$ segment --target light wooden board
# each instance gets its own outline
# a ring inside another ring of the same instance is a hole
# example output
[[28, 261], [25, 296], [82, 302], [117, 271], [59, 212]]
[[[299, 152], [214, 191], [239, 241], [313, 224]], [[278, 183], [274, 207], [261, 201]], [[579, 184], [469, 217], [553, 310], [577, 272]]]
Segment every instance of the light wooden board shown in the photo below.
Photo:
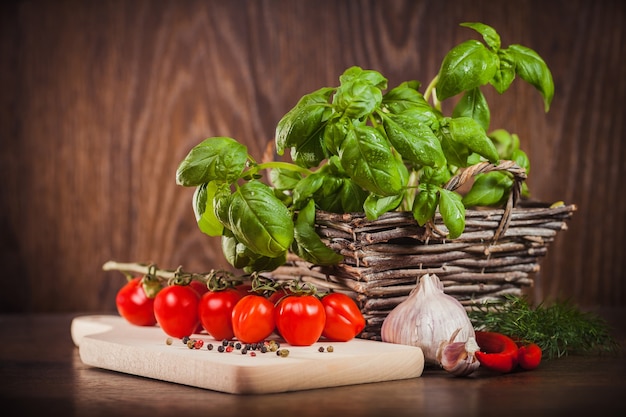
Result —
[[[296, 347], [281, 343], [281, 347], [289, 350], [288, 357], [281, 357], [273, 353], [259, 353], [255, 356], [244, 355], [239, 351], [221, 353], [216, 350], [219, 343], [206, 334], [199, 334], [192, 337], [204, 340], [205, 346], [201, 349], [190, 349], [179, 339], [174, 339], [171, 345], [166, 344], [167, 336], [159, 327], [142, 327], [131, 325], [119, 316], [93, 315], [73, 318], [71, 329], [72, 339], [78, 348], [81, 360], [88, 365], [109, 370], [212, 390], [236, 394], [252, 394], [281, 392], [413, 378], [421, 376], [424, 368], [424, 357], [421, 348], [359, 339], [354, 339], [348, 342], [328, 342], [323, 340], [311, 346]], [[334, 352], [318, 352], [320, 346], [327, 347], [333, 345]], [[210, 342], [216, 347], [210, 351], [205, 347]]]

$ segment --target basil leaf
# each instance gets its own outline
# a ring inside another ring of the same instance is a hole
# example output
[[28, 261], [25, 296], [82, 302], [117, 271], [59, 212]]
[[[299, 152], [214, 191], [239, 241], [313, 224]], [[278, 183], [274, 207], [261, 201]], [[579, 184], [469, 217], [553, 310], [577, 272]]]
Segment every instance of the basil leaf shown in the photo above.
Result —
[[272, 189], [275, 197], [280, 201], [287, 207], [292, 207], [293, 205], [293, 201], [292, 194], [288, 191], [282, 191], [275, 188]]
[[[512, 160], [521, 167], [525, 169], [527, 176], [530, 172], [530, 161], [528, 157], [525, 152], [520, 149], [515, 149], [512, 154], [510, 159]], [[523, 182], [521, 185], [521, 196], [525, 198], [530, 197], [530, 194], [527, 182]]]
[[218, 186], [213, 197], [213, 202], [214, 212], [216, 217], [225, 228], [230, 228], [229, 217], [228, 211], [232, 197], [230, 186], [226, 184], [217, 185]]
[[508, 49], [510, 56], [514, 59], [516, 72], [521, 78], [536, 88], [543, 96], [545, 112], [549, 111], [550, 105], [554, 95], [554, 85], [552, 75], [545, 61], [533, 50], [521, 45], [510, 45]]
[[253, 253], [244, 245], [240, 243], [229, 229], [224, 229], [224, 232], [222, 236], [221, 243], [222, 251], [227, 261], [235, 268], [241, 269], [250, 263]]
[[340, 84], [347, 84], [354, 81], [358, 80], [363, 81], [370, 85], [378, 88], [382, 90], [387, 89], [387, 79], [380, 73], [374, 70], [364, 70], [357, 66], [352, 66], [344, 71], [344, 73], [339, 77]]
[[345, 71], [340, 77], [340, 85], [337, 89], [333, 98], [332, 103], [336, 112], [354, 119], [360, 119], [372, 113], [375, 109], [379, 107], [382, 101], [382, 90], [387, 88], [387, 79], [378, 72], [373, 70], [364, 70], [357, 66], [353, 66]]
[[412, 210], [413, 216], [421, 227], [434, 217], [439, 201], [439, 192], [440, 187], [429, 184], [420, 184], [418, 187], [418, 192], [414, 198]]
[[347, 116], [343, 116], [336, 118], [332, 118], [328, 123], [324, 132], [323, 142], [326, 150], [330, 155], [337, 155], [341, 146], [347, 135], [347, 134], [353, 124]]
[[382, 105], [390, 113], [399, 115], [400, 114], [413, 118], [425, 124], [435, 131], [438, 127], [438, 120], [442, 117], [442, 113], [438, 110], [432, 107], [425, 99], [423, 95], [416, 90], [419, 86], [419, 82], [405, 82], [390, 91], [384, 95]]
[[291, 148], [291, 159], [296, 165], [307, 168], [318, 166], [325, 158], [323, 143], [323, 132], [322, 134], [309, 137], [308, 140], [298, 146]]
[[253, 180], [240, 185], [232, 196], [228, 208], [228, 221], [229, 227], [238, 241], [242, 243], [256, 253], [264, 256], [273, 257], [279, 256], [289, 248], [293, 239], [293, 222], [289, 211], [280, 200], [275, 197], [271, 188], [259, 181]]
[[397, 114], [401, 113], [408, 108], [418, 107], [422, 106], [430, 108], [431, 107], [421, 93], [417, 89], [421, 85], [416, 81], [414, 82], [405, 82], [387, 92], [383, 97], [382, 104], [391, 112]]
[[342, 114], [350, 118], [359, 119], [371, 114], [382, 102], [382, 92], [379, 88], [372, 85], [367, 81], [355, 79], [341, 85], [337, 90], [333, 98], [332, 103], [337, 113]]
[[446, 164], [446, 160], [439, 140], [428, 126], [413, 118], [401, 115], [389, 115], [383, 117], [383, 125], [388, 138], [394, 148], [401, 154], [403, 158], [420, 166], [442, 166]]
[[199, 222], [203, 214], [206, 210], [207, 202], [207, 191], [206, 189], [208, 184], [205, 183], [197, 187], [196, 188], [192, 197], [192, 205], [196, 221]]
[[530, 161], [526, 153], [520, 149], [516, 149], [512, 152], [510, 160], [511, 159], [512, 160], [518, 165], [526, 170], [526, 174], [528, 175], [530, 171]]
[[[304, 96], [300, 99], [296, 105], [284, 115], [278, 123], [276, 128], [275, 135], [276, 151], [278, 155], [283, 155], [285, 149], [294, 147], [297, 148], [303, 147], [310, 151], [321, 142], [321, 138], [323, 137], [324, 121], [330, 111], [329, 106], [329, 100], [334, 89], [326, 87]], [[312, 143], [307, 146], [310, 141]], [[318, 155], [314, 151], [313, 154]]]
[[339, 162], [338, 157], [334, 156], [329, 159], [328, 163], [317, 171], [303, 179], [293, 188], [293, 199], [295, 209], [301, 209], [312, 198], [316, 203], [319, 209], [331, 212], [340, 213], [362, 211], [362, 205], [369, 193], [351, 180], [344, 171]]
[[215, 182], [209, 182], [211, 183], [201, 185], [197, 187], [192, 198], [192, 202], [195, 216], [199, 229], [204, 233], [210, 236], [218, 236], [222, 235], [224, 227], [215, 214], [213, 202], [213, 198], [217, 190], [217, 186]]
[[227, 137], [215, 137], [206, 139], [192, 149], [180, 164], [176, 172], [176, 184], [184, 186], [196, 186], [213, 181], [224, 181], [230, 183], [235, 182], [241, 175], [244, 169], [248, 156], [246, 147], [235, 140]]
[[273, 186], [278, 190], [283, 191], [288, 190], [292, 190], [302, 178], [302, 176], [299, 172], [289, 169], [275, 168], [270, 170], [269, 175], [270, 181]]
[[463, 91], [467, 91], [488, 83], [494, 76], [499, 66], [497, 54], [487, 49], [481, 42], [474, 40], [469, 40], [458, 45], [448, 52], [443, 61], [439, 72], [436, 90], [437, 98], [442, 101]]
[[459, 25], [473, 29], [482, 35], [486, 43], [492, 50], [496, 51], [500, 49], [501, 44], [501, 40], [499, 34], [492, 27], [482, 23], [478, 22], [467, 22]]
[[342, 186], [338, 193], [341, 204], [341, 211], [336, 210], [336, 212], [350, 213], [351, 212], [358, 212], [363, 210], [363, 205], [369, 193], [362, 188], [349, 178], [344, 178], [342, 182]]
[[369, 193], [349, 178], [343, 169], [337, 156], [332, 156], [324, 167], [315, 173], [324, 175], [322, 186], [312, 195], [319, 209], [331, 212], [342, 213], [363, 211], [363, 204]]
[[256, 254], [243, 244], [237, 241], [234, 235], [226, 228], [225, 233], [222, 237], [222, 251], [227, 261], [235, 268], [242, 269], [247, 273], [268, 271], [272, 271], [286, 262], [287, 252], [282, 253], [276, 257], [269, 257]]
[[465, 207], [494, 206], [501, 204], [507, 197], [513, 184], [513, 180], [510, 175], [503, 172], [491, 172], [477, 175], [471, 188], [465, 195], [462, 200]]
[[313, 198], [318, 205], [320, 209], [332, 212], [342, 212], [342, 202], [339, 194], [343, 185], [343, 179], [330, 175], [326, 174], [321, 176], [322, 178], [322, 184], [316, 191], [313, 196]]
[[273, 270], [286, 263], [287, 259], [287, 250], [281, 254], [275, 257], [260, 256], [252, 257], [247, 265], [243, 267], [243, 271], [248, 274], [251, 274], [255, 272], [273, 271]]
[[498, 50], [499, 63], [499, 67], [490, 83], [496, 90], [500, 94], [504, 93], [511, 85], [515, 78], [515, 60], [508, 50]]
[[441, 185], [447, 183], [450, 179], [453, 176], [447, 166], [443, 166], [436, 169], [429, 167], [424, 167], [420, 172], [419, 183], [424, 184]]
[[468, 147], [464, 144], [453, 139], [446, 128], [440, 130], [442, 148], [446, 157], [448, 164], [459, 167], [464, 167], [468, 166], [468, 159], [471, 153]]
[[444, 116], [441, 112], [429, 106], [424, 106], [416, 105], [411, 107], [407, 107], [400, 112], [394, 113], [400, 115], [414, 119], [422, 123], [430, 128], [434, 132], [440, 128], [440, 119]]
[[487, 101], [479, 88], [474, 88], [474, 89], [467, 91], [459, 101], [455, 107], [452, 116], [455, 117], [469, 117], [473, 119], [486, 131], [489, 129], [490, 121], [490, 112]]
[[498, 153], [493, 143], [486, 134], [484, 130], [474, 119], [467, 117], [458, 117], [456, 118], [447, 118], [447, 131], [449, 135], [454, 141], [465, 145], [472, 151], [477, 153], [493, 163], [497, 163], [499, 159]]
[[294, 236], [294, 241], [292, 245], [293, 252], [303, 259], [317, 265], [333, 265], [343, 260], [343, 256], [337, 253], [325, 244], [315, 230], [315, 202], [311, 199], [306, 206], [299, 212], [295, 223]]
[[406, 187], [408, 180], [408, 170], [399, 156], [394, 155], [386, 138], [377, 130], [370, 126], [354, 126], [348, 133], [339, 150], [339, 155], [342, 167], [354, 182], [363, 188], [378, 195], [384, 196], [397, 195]]
[[404, 197], [404, 193], [398, 195], [382, 197], [371, 193], [364, 202], [363, 207], [368, 220], [376, 220], [380, 215], [398, 208]]
[[503, 129], [498, 129], [493, 131], [489, 135], [489, 137], [494, 144], [501, 159], [512, 159], [513, 152], [519, 145], [519, 140], [517, 135], [509, 133], [509, 132]]
[[295, 208], [298, 209], [304, 207], [304, 205], [311, 197], [315, 193], [322, 187], [324, 180], [323, 172], [321, 170], [303, 178], [293, 189], [293, 203]]
[[463, 204], [461, 196], [455, 192], [441, 188], [439, 191], [439, 208], [444, 224], [448, 229], [449, 233], [448, 238], [453, 239], [459, 237], [465, 229], [465, 208]]

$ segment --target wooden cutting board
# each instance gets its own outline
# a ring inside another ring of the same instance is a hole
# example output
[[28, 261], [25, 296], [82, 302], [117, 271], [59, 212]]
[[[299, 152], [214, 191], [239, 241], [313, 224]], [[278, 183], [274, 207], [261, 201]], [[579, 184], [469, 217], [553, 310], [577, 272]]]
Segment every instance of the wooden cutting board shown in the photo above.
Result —
[[[119, 316], [91, 315], [74, 318], [71, 325], [71, 334], [83, 364], [101, 368], [176, 383], [234, 394], [250, 394], [283, 392], [421, 377], [424, 367], [424, 357], [421, 348], [360, 339], [354, 339], [348, 342], [328, 342], [323, 340], [311, 346], [296, 347], [281, 343], [281, 348], [289, 349], [289, 355], [285, 358], [272, 353], [242, 354], [239, 350], [221, 353], [216, 350], [219, 343], [205, 333], [192, 336], [205, 342], [201, 349], [191, 349], [179, 339], [174, 339], [171, 345], [166, 344], [167, 336], [159, 327], [142, 327], [131, 325]], [[215, 346], [213, 350], [206, 349], [209, 342]], [[326, 348], [332, 345], [334, 351], [328, 352]], [[319, 347], [325, 347], [324, 352], [319, 352]]]

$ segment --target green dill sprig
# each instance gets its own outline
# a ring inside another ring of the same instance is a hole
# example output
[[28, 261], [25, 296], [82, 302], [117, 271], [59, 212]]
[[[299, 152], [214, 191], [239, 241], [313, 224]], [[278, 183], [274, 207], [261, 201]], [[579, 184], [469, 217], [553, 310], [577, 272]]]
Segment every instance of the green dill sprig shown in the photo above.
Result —
[[467, 314], [476, 329], [498, 332], [506, 335], [514, 339], [536, 343], [542, 350], [546, 358], [557, 358], [573, 354], [590, 354], [613, 353], [619, 351], [619, 343], [611, 336], [610, 327], [606, 321], [594, 313], [581, 310], [569, 301], [557, 301], [548, 306], [542, 303], [533, 308], [526, 298], [518, 296], [508, 296], [503, 303], [482, 305], [473, 307]]

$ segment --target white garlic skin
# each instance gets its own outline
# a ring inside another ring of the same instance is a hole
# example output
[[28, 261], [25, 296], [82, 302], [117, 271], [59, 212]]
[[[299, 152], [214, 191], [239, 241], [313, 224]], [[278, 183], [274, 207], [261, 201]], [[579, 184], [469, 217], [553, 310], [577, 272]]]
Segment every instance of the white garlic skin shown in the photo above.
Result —
[[456, 340], [464, 342], [475, 337], [475, 332], [466, 310], [458, 300], [443, 292], [443, 285], [435, 274], [426, 274], [420, 278], [418, 285], [412, 290], [407, 299], [396, 306], [388, 315], [383, 322], [381, 329], [381, 339], [385, 342], [415, 346], [420, 347], [423, 351], [426, 363], [439, 364], [438, 352], [443, 342], [448, 342], [456, 331]]

